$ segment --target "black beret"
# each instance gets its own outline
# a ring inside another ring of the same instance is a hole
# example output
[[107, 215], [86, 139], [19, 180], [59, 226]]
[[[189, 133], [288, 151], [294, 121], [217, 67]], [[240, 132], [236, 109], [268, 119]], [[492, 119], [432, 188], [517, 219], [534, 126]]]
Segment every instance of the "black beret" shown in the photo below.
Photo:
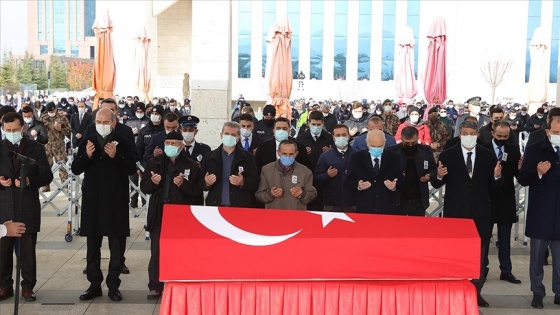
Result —
[[48, 111], [52, 111], [56, 109], [56, 106], [54, 102], [49, 102], [46, 106], [46, 110]]
[[135, 109], [136, 107], [135, 111], [139, 109], [142, 109], [140, 110], [145, 111], [145, 104], [142, 102], [137, 102], [135, 105]]
[[154, 107], [152, 111], [152, 113], [156, 113], [163, 117], [164, 113], [164, 109], [162, 105], [158, 105], [154, 106]]
[[165, 140], [178, 140], [182, 141], [183, 139], [182, 134], [176, 131], [170, 131], [166, 136]]
[[270, 105], [266, 105], [263, 110], [263, 116], [275, 116], [276, 114], [276, 110], [274, 106], [269, 104]]

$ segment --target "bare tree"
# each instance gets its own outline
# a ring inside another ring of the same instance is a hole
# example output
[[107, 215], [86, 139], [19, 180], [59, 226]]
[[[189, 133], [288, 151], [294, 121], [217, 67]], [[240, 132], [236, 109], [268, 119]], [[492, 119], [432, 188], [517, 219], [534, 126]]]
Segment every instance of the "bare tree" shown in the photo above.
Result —
[[495, 97], [495, 93], [496, 89], [502, 82], [505, 75], [511, 67], [513, 62], [512, 60], [505, 60], [496, 59], [483, 62], [480, 68], [482, 74], [492, 90], [492, 94], [491, 103], [493, 104]]

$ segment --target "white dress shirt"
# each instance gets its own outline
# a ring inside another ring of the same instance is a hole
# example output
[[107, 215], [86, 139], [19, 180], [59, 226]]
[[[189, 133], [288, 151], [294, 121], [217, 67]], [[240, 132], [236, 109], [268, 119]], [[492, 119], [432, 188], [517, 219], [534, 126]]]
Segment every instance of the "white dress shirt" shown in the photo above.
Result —
[[501, 148], [502, 154], [505, 153], [505, 146], [500, 147], [496, 144], [494, 140], [492, 140], [492, 143], [494, 150], [495, 153], [497, 158], [499, 158], [499, 150], [500, 152], [499, 148]]
[[5, 237], [7, 234], [7, 229], [2, 223], [0, 226], [0, 238]]

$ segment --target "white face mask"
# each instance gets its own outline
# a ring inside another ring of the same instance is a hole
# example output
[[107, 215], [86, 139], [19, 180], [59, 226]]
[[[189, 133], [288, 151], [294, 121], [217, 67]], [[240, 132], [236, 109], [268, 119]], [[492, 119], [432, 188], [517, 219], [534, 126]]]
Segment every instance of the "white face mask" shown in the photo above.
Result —
[[551, 133], [550, 137], [550, 141], [553, 146], [560, 146], [560, 135], [552, 135]]
[[118, 105], [118, 107], [122, 109], [125, 108], [125, 104], [122, 104]]
[[471, 149], [475, 147], [477, 142], [477, 136], [473, 135], [465, 135], [467, 136], [461, 135], [460, 137], [461, 145], [467, 149]]
[[324, 113], [323, 111], [323, 116], [326, 117], [327, 117], [329, 113]]
[[447, 117], [447, 112], [443, 112], [438, 115], [441, 115], [439, 116], [443, 118]]
[[84, 114], [86, 110], [84, 109], [86, 108], [78, 108], [78, 113], [80, 114]]
[[509, 115], [509, 117], [511, 120], [515, 120], [517, 116], [515, 115]]
[[416, 124], [419, 120], [419, 114], [411, 114], [410, 117], [410, 121], [412, 124]]
[[252, 132], [252, 130], [244, 128], [241, 128], [240, 131], [241, 136], [242, 136], [246, 138], [251, 136]]
[[470, 111], [472, 114], [477, 115], [480, 113], [481, 109], [481, 107], [479, 106], [472, 106], [472, 107]]
[[139, 119], [142, 119], [143, 118], [145, 114], [143, 113], [136, 113], [136, 117]]
[[50, 113], [52, 112], [48, 112], [48, 116], [50, 117], [54, 117], [56, 114], [56, 112]]
[[363, 115], [363, 113], [361, 112], [352, 112], [353, 117], [356, 119], [361, 119]]
[[111, 133], [111, 125], [96, 124], [96, 130], [100, 136], [105, 137]]
[[176, 106], [170, 106], [170, 108], [169, 106], [170, 110], [174, 112], [176, 110]]
[[25, 123], [28, 124], [30, 124], [33, 120], [32, 116], [31, 118], [27, 118], [25, 117], [23, 118]]
[[381, 115], [382, 113], [382, 111], [380, 110], [376, 110], [376, 112], [374, 112], [378, 115]]
[[161, 116], [157, 114], [155, 116], [152, 112], [152, 115], [150, 117], [151, 121], [154, 123], [160, 122], [161, 118]]
[[193, 132], [182, 132], [182, 134], [184, 141], [189, 143], [193, 141], [194, 141], [195, 135], [195, 133]]

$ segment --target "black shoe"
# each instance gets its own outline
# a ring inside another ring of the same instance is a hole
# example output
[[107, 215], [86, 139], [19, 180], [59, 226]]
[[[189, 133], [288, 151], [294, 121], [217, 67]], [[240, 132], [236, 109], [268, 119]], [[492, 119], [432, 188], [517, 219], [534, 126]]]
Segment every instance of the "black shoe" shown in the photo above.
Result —
[[78, 298], [83, 301], [95, 299], [93, 298], [98, 297], [102, 296], [102, 292], [101, 288], [89, 288]]
[[108, 297], [109, 295], [110, 300], [115, 301], [120, 301], [122, 300], [122, 296], [121, 292], [117, 289], [113, 290], [109, 290]]
[[500, 275], [500, 280], [502, 280], [515, 284], [521, 284], [522, 282], [510, 273], [511, 274], [505, 275]]
[[534, 308], [541, 309], [544, 307], [543, 302], [543, 296], [535, 295], [533, 295], [533, 300], [532, 298], [531, 306]]
[[123, 266], [121, 272], [123, 274], [129, 274], [130, 272], [129, 268], [125, 265], [123, 263]]
[[87, 268], [84, 268], [83, 273], [83, 274], [87, 274]]
[[554, 304], [560, 305], [560, 294], [555, 294], [554, 300]]
[[479, 293], [477, 297], [477, 302], [479, 307], [489, 307], [489, 304]]

